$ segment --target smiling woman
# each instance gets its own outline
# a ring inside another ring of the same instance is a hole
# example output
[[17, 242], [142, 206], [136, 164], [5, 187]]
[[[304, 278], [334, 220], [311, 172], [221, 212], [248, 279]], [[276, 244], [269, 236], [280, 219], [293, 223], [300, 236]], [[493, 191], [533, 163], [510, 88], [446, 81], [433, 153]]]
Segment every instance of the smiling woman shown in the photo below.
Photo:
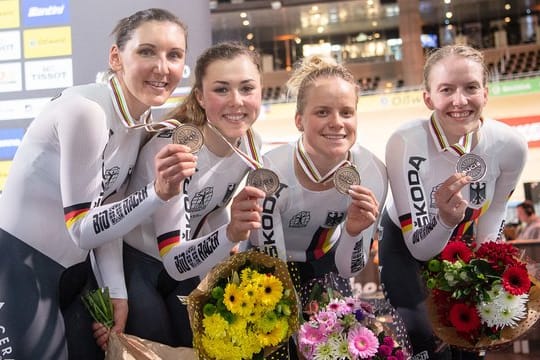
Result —
[[[379, 246], [382, 282], [388, 298], [405, 320], [415, 355], [436, 358], [446, 356], [437, 351], [438, 346], [426, 310], [426, 289], [419, 275], [421, 263], [440, 253], [448, 243], [460, 238], [466, 241], [480, 243], [499, 239], [503, 227], [507, 200], [517, 184], [527, 158], [527, 144], [519, 133], [504, 123], [483, 117], [482, 111], [487, 102], [487, 73], [481, 52], [467, 46], [454, 45], [441, 48], [430, 55], [424, 66], [424, 102], [432, 112], [430, 119], [414, 121], [403, 125], [390, 136], [386, 149], [386, 162], [392, 195], [382, 219], [384, 234]], [[478, 358], [476, 353], [462, 353], [462, 359]], [[476, 173], [485, 175], [481, 178], [475, 178]]]
[[[186, 45], [186, 28], [176, 16], [163, 9], [146, 9], [120, 20], [113, 32], [115, 39], [110, 51], [109, 63], [111, 70], [107, 83], [83, 85], [67, 89], [46, 105], [29, 127], [15, 156], [0, 202], [0, 271], [3, 275], [0, 281], [1, 302], [0, 323], [11, 344], [13, 358], [95, 359], [103, 356], [92, 336], [91, 320], [78, 296], [93, 278], [88, 258], [89, 250], [94, 248], [98, 272], [105, 278], [119, 276], [111, 258], [119, 255], [109, 249], [118, 248], [120, 238], [180, 191], [177, 162], [174, 151], [165, 150], [157, 154], [155, 162], [157, 176], [125, 198], [126, 181], [137, 160], [139, 149], [147, 136], [144, 127], [152, 121], [149, 107], [163, 104], [181, 79]], [[125, 323], [121, 316], [127, 312], [126, 291], [120, 287], [111, 288], [116, 314], [114, 331], [122, 331]]]

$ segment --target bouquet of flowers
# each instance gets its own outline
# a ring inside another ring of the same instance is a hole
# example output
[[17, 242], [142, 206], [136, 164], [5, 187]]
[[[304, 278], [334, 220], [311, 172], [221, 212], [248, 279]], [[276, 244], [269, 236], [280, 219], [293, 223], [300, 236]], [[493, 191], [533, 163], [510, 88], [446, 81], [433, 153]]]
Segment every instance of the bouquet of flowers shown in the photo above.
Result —
[[[121, 359], [138, 360], [153, 360], [157, 359], [166, 360], [171, 360], [182, 359], [189, 360], [196, 359], [193, 349], [182, 347], [171, 347], [157, 342], [151, 341], [127, 334], [111, 332], [109, 336], [107, 348], [105, 356], [105, 360], [117, 360]], [[108, 288], [100, 288], [89, 292], [81, 297], [83, 303], [95, 321], [101, 323], [110, 330], [114, 324], [113, 307]]]
[[188, 311], [194, 336], [194, 346], [200, 359], [244, 359], [261, 358], [270, 354], [282, 344], [288, 342], [289, 337], [298, 329], [299, 315], [296, 295], [285, 262], [256, 251], [252, 250], [236, 254], [214, 267], [195, 290], [187, 297]]
[[[375, 308], [372, 304], [352, 297], [341, 297], [328, 288], [319, 301], [314, 300], [310, 302], [305, 312], [310, 315], [309, 320], [303, 323], [298, 334], [299, 351], [308, 360], [344, 359], [403, 360], [408, 358], [408, 351], [405, 337], [401, 344], [398, 340], [398, 319], [388, 315], [389, 313], [386, 309], [384, 316], [381, 312], [382, 307]], [[391, 308], [384, 298], [380, 300]], [[405, 334], [403, 327], [401, 337]]]
[[527, 264], [519, 260], [519, 250], [510, 244], [502, 242], [486, 242], [477, 247], [462, 240], [458, 239], [449, 243], [439, 255], [427, 262], [423, 275], [430, 293], [428, 300], [430, 315], [436, 335], [448, 344], [471, 350], [481, 350], [494, 349], [512, 341], [523, 334], [540, 318], [540, 293], [537, 280], [530, 276], [527, 269]]

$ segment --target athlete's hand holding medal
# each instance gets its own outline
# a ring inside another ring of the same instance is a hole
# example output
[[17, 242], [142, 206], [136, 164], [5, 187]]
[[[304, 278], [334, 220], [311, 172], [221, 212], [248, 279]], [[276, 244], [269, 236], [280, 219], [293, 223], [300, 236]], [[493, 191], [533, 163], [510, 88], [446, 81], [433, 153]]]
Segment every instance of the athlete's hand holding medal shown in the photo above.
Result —
[[155, 171], [156, 177], [155, 186], [156, 192], [161, 199], [168, 200], [180, 193], [182, 181], [195, 173], [197, 158], [195, 154], [202, 146], [204, 141], [202, 132], [195, 126], [191, 124], [183, 124], [176, 120], [171, 119], [155, 124], [151, 124], [146, 127], [148, 131], [160, 131], [168, 129], [172, 129], [172, 143], [165, 146], [156, 154], [155, 161]]
[[325, 175], [321, 175], [309, 155], [304, 148], [302, 137], [300, 137], [296, 145], [295, 155], [297, 160], [305, 174], [313, 183], [325, 183], [332, 180], [336, 191], [344, 195], [349, 195], [352, 201], [349, 207], [345, 225], [349, 235], [356, 236], [375, 222], [379, 214], [379, 204], [375, 196], [371, 190], [361, 185], [361, 177], [355, 166], [351, 163], [349, 151], [348, 159], [340, 162]]
[[[464, 218], [466, 210], [469, 202], [462, 197], [461, 190], [468, 184], [482, 180], [485, 175], [487, 170], [487, 166], [484, 160], [478, 155], [470, 152], [475, 132], [470, 132], [461, 138], [459, 143], [444, 146], [447, 150], [456, 153], [458, 157], [456, 164], [456, 173], [451, 176], [444, 182], [440, 186], [435, 193], [435, 199], [437, 207], [439, 211], [438, 216], [440, 221], [444, 227], [453, 228], [459, 224]], [[447, 144], [446, 138], [441, 136], [442, 143]]]

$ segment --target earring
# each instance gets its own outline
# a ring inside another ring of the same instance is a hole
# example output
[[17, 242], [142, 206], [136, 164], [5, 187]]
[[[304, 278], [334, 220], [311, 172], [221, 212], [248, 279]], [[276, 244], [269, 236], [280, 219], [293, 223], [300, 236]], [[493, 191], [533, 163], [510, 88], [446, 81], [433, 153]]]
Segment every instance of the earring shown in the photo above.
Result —
[[302, 132], [304, 131], [304, 128], [301, 124], [298, 128], [299, 131]]

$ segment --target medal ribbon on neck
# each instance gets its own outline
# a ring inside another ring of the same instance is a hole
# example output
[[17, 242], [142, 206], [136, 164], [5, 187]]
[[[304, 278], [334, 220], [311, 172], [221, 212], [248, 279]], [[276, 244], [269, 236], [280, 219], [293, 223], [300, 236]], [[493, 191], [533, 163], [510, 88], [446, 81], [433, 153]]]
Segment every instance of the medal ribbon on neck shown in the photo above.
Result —
[[459, 139], [458, 143], [452, 144], [449, 143], [440, 124], [436, 118], [434, 114], [430, 117], [430, 129], [435, 138], [437, 139], [439, 148], [446, 151], [451, 151], [455, 153], [459, 156], [461, 156], [471, 151], [474, 133], [476, 132], [472, 131], [463, 136]]
[[134, 120], [129, 111], [126, 100], [123, 94], [121, 86], [115, 75], [112, 75], [109, 79], [109, 87], [111, 88], [114, 98], [114, 105], [120, 115], [125, 127], [134, 129], [143, 128], [149, 132], [158, 132], [167, 129], [174, 129], [182, 125], [177, 119], [169, 119], [156, 123], [152, 123], [150, 108], [140, 117], [147, 116], [139, 124]]
[[248, 155], [237, 147], [233, 145], [225, 138], [221, 132], [208, 121], [207, 122], [208, 127], [224, 141], [252, 170], [263, 168], [263, 166], [261, 162], [259, 153], [255, 144], [254, 135], [251, 129], [248, 129], [243, 137], [241, 142], [243, 146], [245, 146], [250, 155]]
[[339, 163], [326, 174], [322, 177], [321, 175], [306, 151], [305, 150], [303, 144], [303, 138], [301, 135], [296, 144], [295, 150], [295, 154], [298, 161], [301, 167], [308, 178], [315, 183], [324, 183], [331, 179], [336, 171], [345, 164], [350, 165], [350, 151], [348, 152], [346, 160], [343, 160]]

